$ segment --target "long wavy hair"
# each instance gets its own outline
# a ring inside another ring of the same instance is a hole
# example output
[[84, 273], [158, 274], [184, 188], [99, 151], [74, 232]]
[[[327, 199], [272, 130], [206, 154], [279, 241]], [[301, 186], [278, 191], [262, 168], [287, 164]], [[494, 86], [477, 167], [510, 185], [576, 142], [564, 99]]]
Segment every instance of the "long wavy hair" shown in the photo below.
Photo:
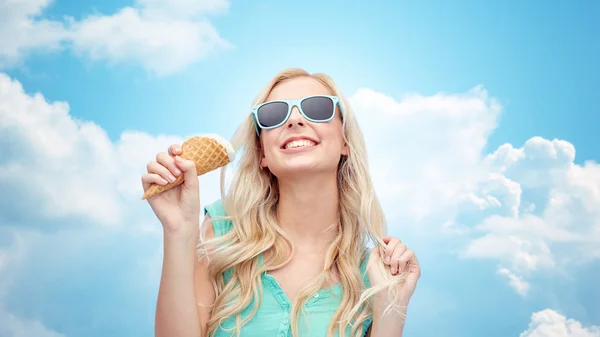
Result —
[[[260, 168], [262, 152], [260, 140], [256, 133], [253, 118], [249, 113], [233, 136], [231, 142], [240, 161], [226, 191], [226, 168], [221, 169], [221, 199], [227, 216], [210, 218], [210, 222], [218, 220], [230, 220], [233, 224], [232, 230], [225, 235], [208, 240], [200, 239], [197, 249], [199, 258], [209, 257], [209, 272], [212, 276], [216, 297], [208, 324], [208, 336], [212, 336], [225, 320], [233, 317], [235, 321], [235, 333], [239, 335], [241, 327], [252, 319], [260, 305], [262, 296], [261, 275], [265, 272], [282, 267], [291, 260], [294, 248], [291, 241], [278, 225], [276, 211], [279, 199], [278, 180], [269, 170]], [[307, 76], [317, 80], [326, 86], [331, 94], [339, 97], [343, 110], [342, 122], [344, 139], [349, 148], [349, 154], [339, 161], [337, 177], [339, 196], [339, 221], [336, 225], [338, 233], [328, 248], [323, 269], [317, 278], [301, 290], [293, 304], [291, 315], [291, 325], [293, 336], [298, 336], [298, 322], [306, 301], [329, 282], [335, 269], [342, 286], [341, 303], [334, 315], [328, 330], [328, 337], [332, 337], [337, 330], [340, 337], [345, 337], [347, 326], [351, 327], [350, 336], [361, 336], [363, 322], [373, 315], [372, 300], [375, 293], [387, 288], [394, 299], [398, 296], [395, 285], [401, 282], [400, 278], [388, 277], [389, 282], [381, 286], [368, 288], [360, 271], [360, 265], [369, 254], [368, 245], [383, 247], [382, 239], [386, 230], [385, 218], [370, 178], [365, 142], [349, 103], [331, 78], [324, 74], [311, 74], [301, 69], [286, 69], [277, 74], [262, 90], [251, 106], [264, 102], [273, 88], [281, 82], [298, 77]], [[223, 275], [226, 270], [231, 270], [231, 280], [225, 284]], [[263, 263], [259, 263], [259, 256], [267, 250], [271, 251]], [[249, 315], [242, 317], [242, 313], [253, 302], [253, 309]], [[378, 267], [382, 272], [387, 270], [381, 262]], [[386, 311], [393, 309], [390, 305]]]

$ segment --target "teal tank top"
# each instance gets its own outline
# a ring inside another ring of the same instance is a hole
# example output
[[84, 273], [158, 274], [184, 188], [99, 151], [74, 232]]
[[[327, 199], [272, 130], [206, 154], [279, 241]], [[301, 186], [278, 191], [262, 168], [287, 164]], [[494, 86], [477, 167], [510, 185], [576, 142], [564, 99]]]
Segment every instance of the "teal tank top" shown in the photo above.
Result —
[[[264, 272], [262, 276], [263, 297], [261, 304], [253, 318], [241, 328], [240, 337], [291, 337], [290, 314], [292, 304], [274, 277]], [[326, 337], [328, 328], [331, 320], [341, 302], [342, 290], [341, 285], [337, 284], [329, 288], [322, 289], [310, 298], [305, 305], [306, 316], [301, 316], [298, 329], [301, 337]], [[222, 328], [217, 329], [214, 337], [229, 337], [235, 335], [235, 318], [231, 317], [222, 323]], [[204, 214], [208, 213], [213, 218], [226, 215], [220, 199], [213, 203], [204, 207]], [[215, 235], [220, 236], [226, 234], [233, 226], [232, 222], [227, 220], [212, 221]], [[366, 274], [367, 257], [360, 267], [361, 272], [364, 277], [365, 284], [369, 287], [370, 283]], [[367, 330], [371, 324], [373, 318], [369, 318], [364, 322], [362, 336], [365, 336]], [[253, 302], [242, 313], [242, 317], [249, 315], [253, 309]], [[229, 280], [231, 271], [227, 270], [224, 275], [225, 283]], [[347, 328], [346, 336], [350, 335], [350, 328]]]

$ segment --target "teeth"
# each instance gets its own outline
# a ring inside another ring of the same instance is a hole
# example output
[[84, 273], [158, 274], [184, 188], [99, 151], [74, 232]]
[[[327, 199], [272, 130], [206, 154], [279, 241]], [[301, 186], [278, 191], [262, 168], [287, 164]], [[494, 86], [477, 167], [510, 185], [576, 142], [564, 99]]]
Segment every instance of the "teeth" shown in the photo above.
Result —
[[312, 146], [316, 145], [315, 143], [309, 140], [295, 140], [297, 141], [293, 141], [286, 144], [285, 148], [287, 149], [301, 147], [308, 146]]

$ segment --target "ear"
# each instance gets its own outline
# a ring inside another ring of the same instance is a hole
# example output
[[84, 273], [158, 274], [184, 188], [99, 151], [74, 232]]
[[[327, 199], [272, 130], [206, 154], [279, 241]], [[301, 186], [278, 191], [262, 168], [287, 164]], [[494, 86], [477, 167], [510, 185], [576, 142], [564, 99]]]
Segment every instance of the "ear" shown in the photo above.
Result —
[[349, 152], [349, 148], [347, 144], [345, 143], [342, 148], [341, 155], [346, 156], [348, 156]]
[[265, 155], [263, 155], [260, 161], [260, 165], [262, 168], [266, 168], [268, 165], [267, 166], [267, 161], [265, 157], [263, 156]]
[[267, 163], [267, 159], [266, 159], [262, 144], [262, 139], [259, 138], [259, 142], [260, 150], [259, 148], [260, 156], [260, 165], [262, 168], [266, 168], [268, 166]]

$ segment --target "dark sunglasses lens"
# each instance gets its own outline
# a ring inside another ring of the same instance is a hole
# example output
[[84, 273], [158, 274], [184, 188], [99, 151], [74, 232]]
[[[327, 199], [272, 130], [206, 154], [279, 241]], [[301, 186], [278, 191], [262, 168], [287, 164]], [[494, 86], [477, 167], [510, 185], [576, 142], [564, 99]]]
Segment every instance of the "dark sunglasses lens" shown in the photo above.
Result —
[[326, 120], [332, 117], [334, 110], [334, 105], [333, 101], [329, 98], [325, 97], [312, 97], [302, 101], [301, 106], [303, 111], [307, 116], [308, 118], [319, 121]]
[[279, 102], [273, 102], [264, 105], [259, 108], [257, 112], [257, 116], [260, 123], [263, 127], [272, 127], [279, 124], [284, 120], [287, 115], [288, 109], [287, 103]]

